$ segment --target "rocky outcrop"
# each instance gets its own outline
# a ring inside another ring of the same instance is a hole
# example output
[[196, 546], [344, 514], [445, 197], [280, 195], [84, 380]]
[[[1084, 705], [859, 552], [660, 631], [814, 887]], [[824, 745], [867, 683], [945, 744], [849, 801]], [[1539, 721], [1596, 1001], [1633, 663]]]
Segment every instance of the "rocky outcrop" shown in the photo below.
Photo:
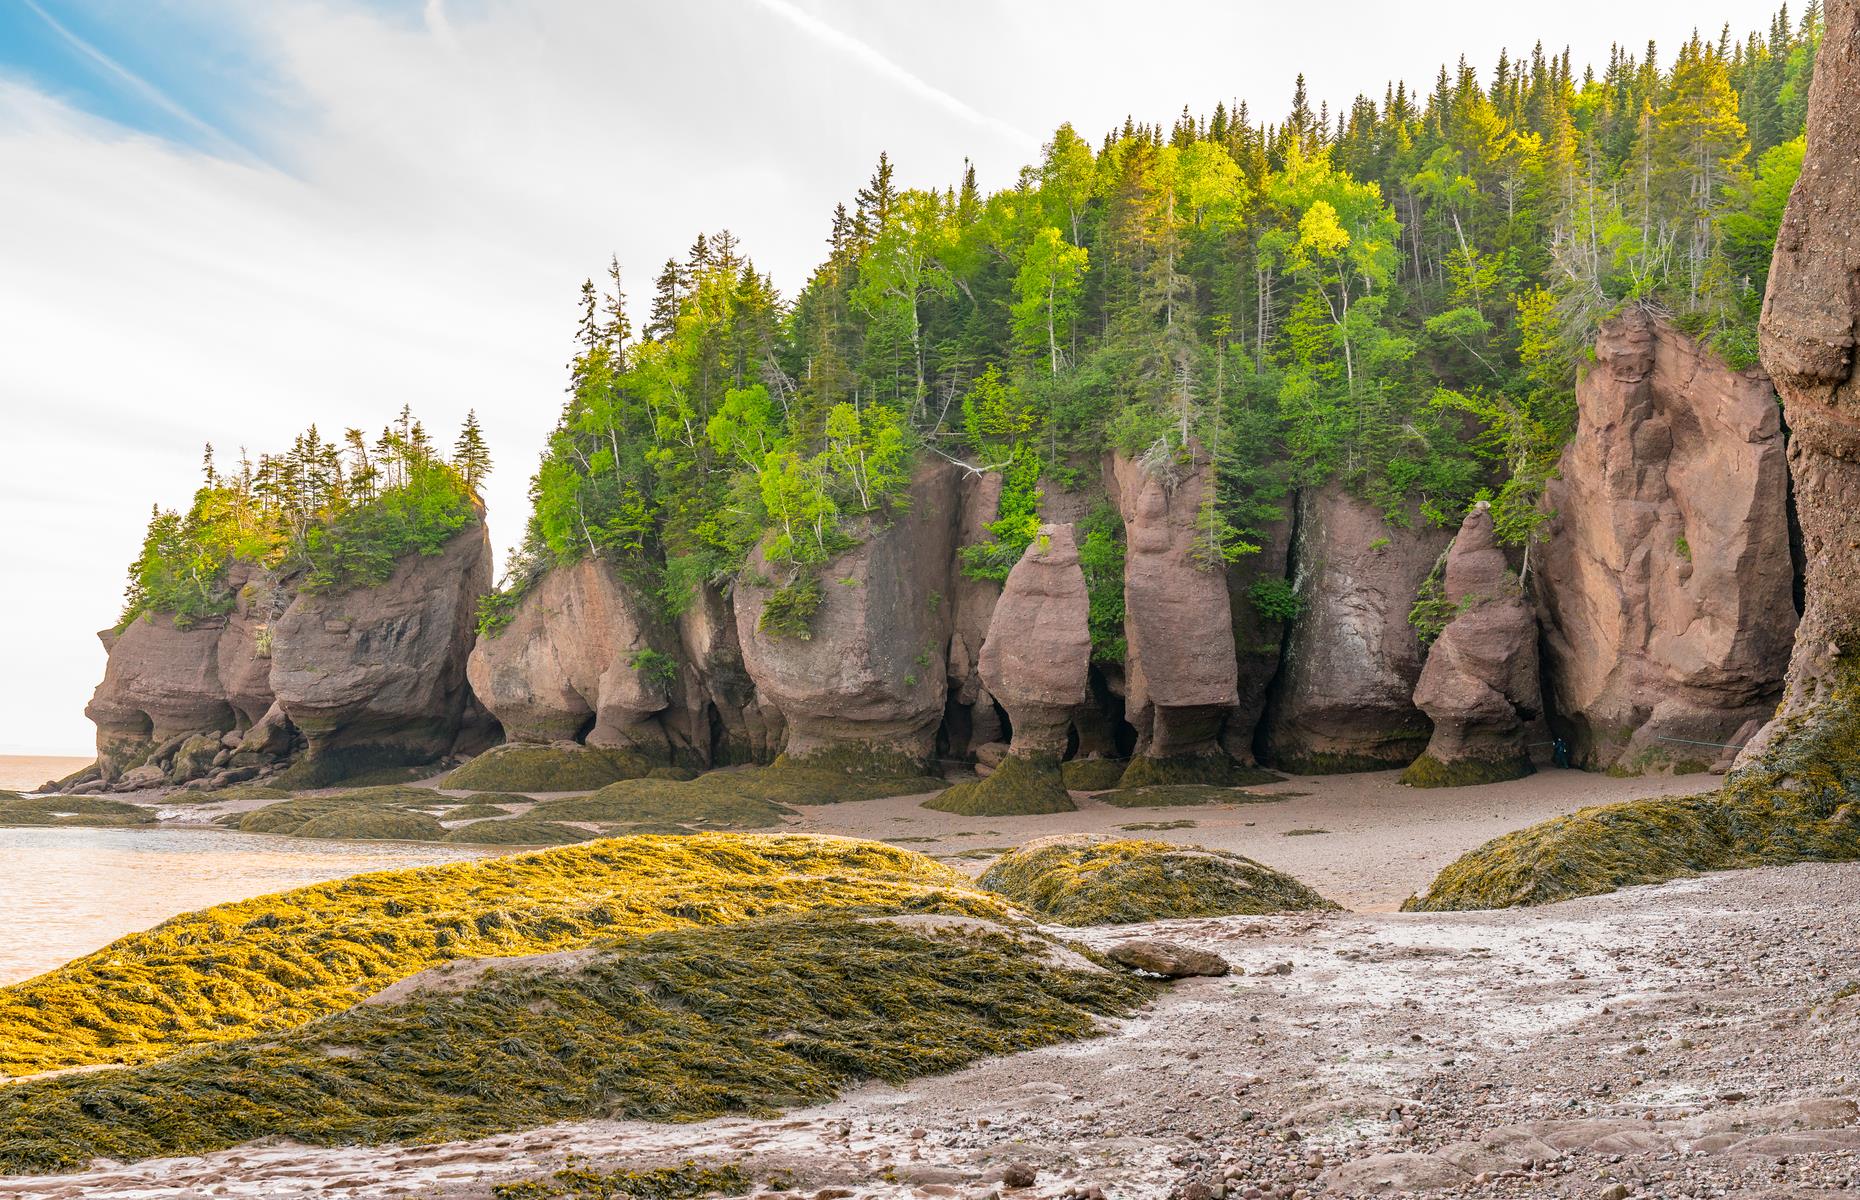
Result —
[[1809, 101], [1805, 162], [1780, 228], [1761, 319], [1761, 356], [1781, 396], [1790, 429], [1789, 459], [1805, 558], [1805, 609], [1787, 673], [1786, 689], [1777, 718], [1749, 747], [1749, 759], [1775, 741], [1783, 726], [1834, 700], [1842, 680], [1851, 705], [1860, 658], [1860, 383], [1855, 380], [1855, 345], [1860, 332], [1860, 248], [1853, 235], [1860, 216], [1860, 16], [1855, 0], [1829, 0]]
[[754, 684], [745, 667], [733, 609], [723, 594], [707, 583], [700, 585], [692, 601], [675, 621], [682, 657], [685, 739], [705, 766], [769, 761], [780, 751], [783, 729], [779, 712], [758, 703]]
[[1264, 731], [1268, 764], [1304, 774], [1404, 767], [1425, 750], [1432, 726], [1412, 699], [1425, 656], [1409, 617], [1421, 585], [1434, 568], [1451, 535], [1412, 513], [1406, 526], [1392, 526], [1375, 507], [1335, 484], [1301, 493], [1292, 567], [1294, 589], [1302, 605], [1288, 636], [1285, 659], [1270, 698]]
[[[952, 632], [948, 652], [948, 698], [952, 719], [946, 727], [947, 750], [958, 757], [973, 753], [976, 747], [998, 740], [1004, 733], [996, 707], [978, 672], [979, 657], [1002, 587], [995, 580], [971, 578], [957, 563], [951, 573]], [[979, 545], [989, 538], [987, 525], [997, 518], [1004, 477], [998, 472], [965, 473], [959, 482], [958, 546]]]
[[1242, 556], [1227, 568], [1227, 584], [1237, 670], [1237, 702], [1226, 718], [1222, 742], [1229, 755], [1242, 764], [1254, 764], [1256, 737], [1269, 700], [1272, 684], [1280, 669], [1287, 623], [1271, 609], [1270, 596], [1262, 606], [1260, 587], [1284, 586], [1290, 563], [1295, 497], [1287, 497], [1280, 505], [1282, 515], [1264, 529], [1257, 552]]
[[1733, 371], [1694, 339], [1634, 308], [1606, 325], [1596, 341], [1595, 362], [1578, 384], [1579, 428], [1543, 501], [1550, 512], [1536, 566], [1555, 716], [1581, 767], [1635, 771], [1704, 767], [1747, 720], [1769, 715], [1778, 700], [1796, 621], [1784, 439], [1774, 392], [1761, 371]]
[[1090, 656], [1089, 601], [1071, 526], [1044, 524], [1008, 577], [980, 654], [979, 672], [986, 686], [1009, 714], [1012, 753], [1058, 757], [1064, 754], [1073, 711], [1087, 700]]
[[271, 629], [271, 685], [283, 713], [308, 741], [304, 780], [330, 778], [375, 765], [401, 765], [434, 760], [451, 749], [467, 703], [466, 661], [474, 640], [477, 602], [491, 587], [491, 551], [484, 524], [477, 522], [453, 537], [437, 555], [402, 558], [388, 580], [377, 586], [330, 593], [299, 592]]
[[668, 734], [658, 717], [670, 706], [678, 669], [661, 632], [657, 638], [647, 609], [604, 560], [587, 558], [547, 571], [522, 597], [511, 620], [500, 630], [479, 639], [469, 655], [468, 674], [473, 693], [502, 725], [508, 741], [538, 743], [580, 740], [592, 745], [666, 751]]
[[1408, 768], [1402, 779], [1413, 786], [1449, 786], [1523, 777], [1533, 770], [1527, 747], [1527, 729], [1542, 714], [1536, 618], [1496, 538], [1489, 507], [1481, 502], [1466, 516], [1444, 563], [1443, 599], [1453, 614], [1431, 647], [1413, 699], [1434, 725], [1427, 751]]
[[746, 668], [761, 703], [778, 711], [786, 727], [785, 754], [798, 759], [839, 751], [845, 756], [927, 761], [944, 715], [951, 617], [948, 595], [955, 552], [957, 468], [941, 462], [921, 466], [912, 480], [907, 501], [886, 525], [873, 521], [855, 547], [816, 569], [817, 604], [800, 632], [763, 627], [763, 614], [773, 595], [790, 584], [794, 573], [771, 565], [756, 550], [734, 591], [738, 635]]
[[1125, 591], [1128, 652], [1125, 675], [1126, 718], [1138, 733], [1131, 784], [1180, 771], [1172, 763], [1199, 777], [1223, 778], [1231, 763], [1219, 740], [1228, 715], [1238, 703], [1235, 645], [1224, 571], [1207, 569], [1196, 561], [1196, 521], [1212, 481], [1212, 466], [1202, 457], [1154, 470], [1117, 454], [1109, 466], [1126, 534]]

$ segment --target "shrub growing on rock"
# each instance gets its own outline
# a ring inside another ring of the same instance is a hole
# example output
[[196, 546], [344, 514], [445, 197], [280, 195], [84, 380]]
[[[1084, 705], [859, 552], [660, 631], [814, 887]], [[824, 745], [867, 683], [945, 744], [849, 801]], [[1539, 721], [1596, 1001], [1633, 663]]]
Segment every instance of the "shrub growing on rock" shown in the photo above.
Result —
[[1230, 852], [1141, 840], [1096, 841], [1064, 837], [1035, 841], [1000, 858], [980, 877], [980, 884], [1057, 923], [1074, 926], [1128, 923], [1186, 917], [1259, 914], [1336, 908], [1312, 889], [1287, 875]]

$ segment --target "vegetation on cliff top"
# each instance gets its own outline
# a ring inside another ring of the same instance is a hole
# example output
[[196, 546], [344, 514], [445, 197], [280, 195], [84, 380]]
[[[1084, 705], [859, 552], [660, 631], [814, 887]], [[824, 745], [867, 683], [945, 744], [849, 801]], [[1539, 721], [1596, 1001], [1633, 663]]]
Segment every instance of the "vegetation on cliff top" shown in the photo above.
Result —
[[410, 410], [403, 408], [400, 418], [370, 445], [360, 429], [347, 429], [342, 445], [325, 440], [313, 424], [286, 452], [242, 461], [234, 474], [221, 474], [209, 444], [203, 465], [204, 481], [185, 512], [154, 508], [140, 554], [132, 565], [119, 630], [146, 613], [167, 613], [180, 625], [230, 611], [235, 600], [226, 578], [237, 560], [300, 576], [299, 586], [311, 591], [331, 591], [385, 583], [399, 560], [410, 554], [437, 554], [454, 534], [479, 517], [477, 490], [491, 465], [475, 414], [468, 418], [449, 461], [440, 454]]
[[1684, 797], [1655, 797], [1587, 809], [1499, 837], [1446, 866], [1422, 895], [1407, 900], [1407, 911], [1445, 911], [1543, 904], [1708, 871], [1815, 861], [1860, 861], [1860, 699], [1860, 668], [1847, 668], [1828, 697], [1778, 735], [1757, 761], [1736, 770], [1718, 792]]
[[[33, 1080], [0, 1089], [0, 1174], [72, 1169], [99, 1157], [121, 1160], [210, 1152], [267, 1136], [323, 1145], [462, 1139], [571, 1119], [693, 1120], [825, 1101], [846, 1085], [871, 1078], [894, 1083], [1002, 1054], [1094, 1034], [1099, 1017], [1125, 1014], [1153, 992], [1149, 985], [1064, 952], [1038, 935], [987, 924], [953, 928], [877, 918], [857, 910], [658, 933], [556, 961], [493, 963], [475, 978], [433, 979], [289, 1031], [195, 1050], [151, 1065]], [[881, 903], [909, 902], [885, 869], [872, 890]]]
[[979, 884], [1059, 924], [1074, 926], [1127, 923], [1200, 916], [1250, 915], [1337, 907], [1299, 881], [1235, 853], [1135, 839], [1096, 842], [1078, 838], [1052, 838], [1033, 842], [1001, 857], [982, 874]]
[[341, 1009], [429, 966], [459, 957], [524, 954], [586, 947], [620, 936], [694, 925], [715, 925], [764, 915], [863, 905], [999, 917], [1008, 910], [958, 875], [924, 857], [878, 844], [829, 838], [708, 834], [685, 837], [629, 837], [493, 860], [371, 874], [189, 913], [122, 939], [54, 971], [0, 990], [0, 1075], [28, 1074], [64, 1067], [153, 1060], [188, 1046], [284, 1030]]
[[[1336, 114], [1310, 108], [1301, 79], [1283, 119], [1263, 122], [1243, 106], [1154, 126], [1129, 121], [1094, 144], [1063, 124], [1013, 187], [984, 195], [970, 170], [946, 187], [902, 188], [889, 158], [830, 220], [827, 256], [793, 300], [783, 300], [729, 232], [702, 237], [658, 273], [648, 320], [636, 336], [627, 318], [617, 262], [603, 291], [586, 282], [569, 398], [534, 482], [535, 512], [491, 621], [550, 563], [601, 554], [676, 612], [703, 580], [729, 577], [759, 541], [786, 604], [769, 627], [804, 634], [818, 567], [897, 503], [919, 448], [1002, 476], [1000, 511], [962, 561], [971, 575], [999, 579], [1032, 536], [1042, 493], [1089, 486], [1107, 444], [1166, 472], [1211, 460], [1217, 486], [1199, 525], [1198, 559], [1211, 569], [1251, 549], [1289, 486], [1340, 478], [1397, 520], [1455, 521], [1467, 501], [1489, 487], [1502, 537], [1519, 542], [1535, 527], [1535, 498], [1572, 426], [1574, 376], [1596, 323], [1626, 303], [1661, 309], [1744, 365], [1782, 203], [1801, 161], [1800, 133], [1821, 21], [1815, 9], [1741, 41], [1688, 39], [1671, 58], [1616, 50], [1602, 69], [1585, 71], [1563, 56], [1502, 57], [1483, 81], [1470, 65], [1443, 70], [1425, 97], [1395, 85]], [[1114, 534], [1080, 547], [1093, 588], [1095, 653], [1121, 658], [1110, 616], [1123, 547]]]

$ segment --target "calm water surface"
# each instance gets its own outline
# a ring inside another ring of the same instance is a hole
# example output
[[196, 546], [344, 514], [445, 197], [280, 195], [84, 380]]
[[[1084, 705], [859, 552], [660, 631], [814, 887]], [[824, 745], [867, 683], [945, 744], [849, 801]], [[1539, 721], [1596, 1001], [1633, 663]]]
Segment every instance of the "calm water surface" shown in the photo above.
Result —
[[126, 933], [147, 928], [177, 914], [215, 904], [371, 871], [487, 857], [496, 851], [442, 845], [321, 841], [201, 830], [0, 828], [0, 985], [17, 982], [81, 956]]

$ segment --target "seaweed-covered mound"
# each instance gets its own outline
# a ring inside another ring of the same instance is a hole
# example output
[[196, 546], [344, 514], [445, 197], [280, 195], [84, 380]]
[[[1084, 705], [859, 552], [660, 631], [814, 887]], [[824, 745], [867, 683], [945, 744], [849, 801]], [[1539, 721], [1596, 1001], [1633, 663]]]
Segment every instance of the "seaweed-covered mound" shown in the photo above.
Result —
[[1407, 911], [1443, 911], [1536, 905], [1714, 870], [1860, 859], [1860, 669], [1856, 669], [1818, 707], [1790, 721], [1755, 761], [1734, 771], [1719, 792], [1677, 798], [1657, 797], [1586, 809], [1499, 837], [1448, 865], [1421, 896], [1408, 899]]
[[636, 751], [597, 746], [553, 744], [545, 745], [511, 743], [494, 747], [465, 763], [446, 776], [441, 785], [448, 788], [522, 793], [591, 791], [620, 780], [641, 778], [656, 765]]
[[1104, 758], [1081, 758], [1068, 760], [1062, 763], [1060, 769], [1063, 782], [1066, 788], [1072, 791], [1095, 792], [1116, 788], [1128, 766], [1127, 760]]
[[[435, 814], [443, 821], [472, 821], [510, 817], [510, 803], [497, 794], [491, 793], [471, 797], [469, 801], [444, 808]], [[525, 796], [516, 801], [527, 805], [529, 801]], [[497, 797], [496, 803], [486, 797]]]
[[1430, 754], [1425, 753], [1405, 768], [1399, 782], [1411, 787], [1423, 788], [1472, 786], [1511, 781], [1529, 776], [1535, 769], [1528, 757], [1514, 756], [1499, 758], [1467, 757], [1444, 762]]
[[349, 1006], [404, 977], [449, 959], [577, 949], [619, 936], [809, 910], [858, 906], [1001, 917], [1007, 906], [927, 857], [877, 843], [824, 837], [702, 834], [686, 837], [629, 837], [504, 858], [369, 874], [184, 914], [29, 981], [0, 989], [0, 1075], [23, 1075], [62, 1067], [153, 1060], [190, 1045], [284, 1030]]
[[623, 829], [678, 829], [747, 830], [779, 827], [792, 810], [766, 796], [762, 778], [767, 769], [753, 769], [712, 772], [690, 781], [660, 778], [630, 780], [612, 784], [590, 795], [544, 801], [529, 814], [532, 818], [552, 821], [597, 822]]
[[923, 808], [963, 815], [983, 816], [1036, 815], [1076, 811], [1076, 806], [1069, 795], [1056, 758], [1050, 755], [1009, 753], [991, 773], [982, 779], [958, 784], [922, 803]]
[[444, 795], [428, 789], [399, 786], [386, 786], [336, 793], [296, 797], [250, 811], [233, 813], [220, 817], [217, 823], [241, 832], [317, 838], [381, 838], [436, 841], [444, 837], [446, 831], [433, 817], [419, 810], [436, 808], [450, 802]]
[[150, 824], [156, 819], [153, 809], [121, 801], [89, 796], [54, 796], [26, 797], [14, 792], [0, 791], [0, 826], [108, 827]]
[[1298, 880], [1231, 852], [1142, 840], [1093, 841], [1072, 836], [1035, 841], [1001, 857], [980, 877], [980, 885], [1060, 924], [1075, 926], [1130, 923], [1185, 917], [1263, 914], [1337, 907]]
[[495, 845], [542, 846], [564, 845], [591, 840], [601, 835], [551, 821], [525, 816], [507, 819], [485, 819], [472, 821], [445, 831], [441, 840], [452, 843]]
[[378, 809], [356, 806], [322, 813], [303, 823], [292, 831], [292, 836], [319, 839], [434, 841], [443, 839], [448, 831], [432, 816], [415, 811], [387, 808]]
[[660, 933], [589, 952], [458, 965], [448, 976], [436, 971], [311, 1026], [208, 1048], [150, 1065], [31, 1081], [0, 1089], [0, 1174], [70, 1170], [100, 1156], [120, 1160], [210, 1152], [268, 1135], [322, 1145], [461, 1139], [573, 1119], [694, 1120], [824, 1101], [848, 1084], [872, 1078], [896, 1083], [996, 1055], [1093, 1035], [1098, 1017], [1129, 1013], [1151, 988], [1034, 934], [982, 921], [881, 920], [833, 913], [757, 921], [721, 928]]

